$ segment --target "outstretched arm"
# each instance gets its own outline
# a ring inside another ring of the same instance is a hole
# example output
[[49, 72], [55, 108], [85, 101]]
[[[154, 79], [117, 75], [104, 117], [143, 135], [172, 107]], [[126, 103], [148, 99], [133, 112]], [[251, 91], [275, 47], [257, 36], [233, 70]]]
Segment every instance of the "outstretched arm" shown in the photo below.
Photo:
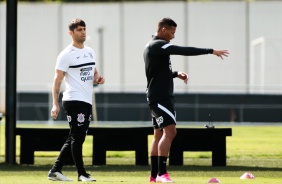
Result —
[[190, 56], [194, 56], [206, 54], [212, 54], [216, 55], [222, 59], [223, 59], [223, 56], [228, 57], [229, 51], [227, 50], [218, 50], [209, 48], [205, 48], [189, 47], [173, 45], [173, 44], [161, 41], [157, 44], [159, 46], [155, 47], [160, 54], [171, 55], [179, 55]]
[[167, 43], [161, 47], [161, 52], [165, 54], [174, 55], [194, 56], [206, 54], [211, 54], [213, 53], [213, 49], [209, 48], [202, 48], [192, 47], [188, 47], [173, 45], [169, 43]]

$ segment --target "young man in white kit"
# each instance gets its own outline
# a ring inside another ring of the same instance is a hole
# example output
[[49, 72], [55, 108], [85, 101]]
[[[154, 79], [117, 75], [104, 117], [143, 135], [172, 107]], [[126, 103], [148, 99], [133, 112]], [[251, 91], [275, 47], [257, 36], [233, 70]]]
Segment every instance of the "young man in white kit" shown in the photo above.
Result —
[[69, 24], [69, 33], [72, 38], [72, 43], [65, 48], [58, 56], [56, 65], [52, 91], [53, 105], [51, 112], [52, 119], [56, 119], [60, 110], [58, 99], [62, 80], [65, 79], [66, 90], [63, 94], [62, 103], [69, 123], [70, 129], [69, 135], [61, 150], [59, 155], [48, 175], [48, 179], [56, 181], [72, 181], [72, 180], [64, 176], [61, 171], [65, 162], [67, 161], [71, 156], [77, 168], [78, 176], [78, 181], [96, 181], [96, 179], [90, 177], [90, 175], [85, 171], [82, 153], [82, 148], [91, 119], [92, 105], [92, 96], [93, 84], [103, 84], [106, 80], [101, 76], [100, 76], [96, 68], [96, 57], [93, 49], [84, 45], [84, 42], [86, 38], [86, 25], [84, 21], [80, 19], [73, 19]]

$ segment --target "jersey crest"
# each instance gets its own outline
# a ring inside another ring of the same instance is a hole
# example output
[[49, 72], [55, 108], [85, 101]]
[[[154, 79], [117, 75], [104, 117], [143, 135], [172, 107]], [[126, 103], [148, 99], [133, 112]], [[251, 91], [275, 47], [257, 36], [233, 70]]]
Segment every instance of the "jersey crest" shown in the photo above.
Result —
[[156, 117], [156, 121], [159, 126], [163, 123], [163, 117], [161, 116], [157, 118]]
[[78, 116], [77, 119], [78, 122], [81, 123], [85, 121], [85, 115], [81, 113], [76, 116]]

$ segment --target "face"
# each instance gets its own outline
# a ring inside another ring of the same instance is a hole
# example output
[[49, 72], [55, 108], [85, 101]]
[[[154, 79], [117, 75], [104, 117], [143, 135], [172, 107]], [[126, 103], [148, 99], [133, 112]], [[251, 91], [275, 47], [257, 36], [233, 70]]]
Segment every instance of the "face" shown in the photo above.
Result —
[[78, 27], [73, 30], [75, 31], [70, 31], [70, 35], [71, 35], [73, 40], [78, 43], [83, 43], [86, 39], [86, 27], [80, 26], [78, 26]]
[[163, 27], [162, 30], [162, 39], [166, 40], [168, 42], [174, 38], [175, 38], [176, 27], [172, 26], [168, 27]]

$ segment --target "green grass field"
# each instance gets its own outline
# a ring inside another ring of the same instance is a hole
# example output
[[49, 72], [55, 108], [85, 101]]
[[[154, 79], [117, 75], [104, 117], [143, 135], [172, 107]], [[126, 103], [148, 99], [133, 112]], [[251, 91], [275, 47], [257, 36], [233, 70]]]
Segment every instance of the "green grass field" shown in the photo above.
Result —
[[[194, 184], [207, 183], [208, 179], [212, 177], [217, 177], [223, 184], [277, 184], [282, 183], [282, 138], [281, 134], [282, 130], [282, 126], [231, 126], [233, 135], [227, 138], [227, 167], [211, 167], [211, 152], [185, 152], [184, 157], [184, 166], [168, 166], [168, 170], [172, 178], [176, 183], [183, 184]], [[83, 150], [85, 161], [86, 169], [92, 176], [96, 178], [98, 183], [106, 184], [119, 183], [137, 184], [148, 183], [150, 166], [135, 166], [134, 152], [130, 151], [122, 152], [112, 151], [107, 153], [107, 166], [91, 166], [92, 161], [91, 156], [92, 152], [91, 137], [87, 137]], [[47, 173], [55, 160], [58, 152], [36, 152], [35, 165], [10, 165], [4, 164], [4, 127], [3, 124], [1, 128], [0, 163], [0, 183], [9, 183], [13, 184], [26, 183], [55, 183], [47, 180]], [[74, 166], [65, 166], [63, 173], [75, 181], [71, 183], [78, 183], [77, 180], [76, 170]], [[250, 172], [257, 178], [244, 180], [238, 179], [246, 172]], [[19, 144], [17, 143], [17, 156], [19, 156]], [[153, 136], [149, 136], [150, 141]], [[17, 136], [17, 142], [19, 141]], [[17, 157], [17, 163], [19, 158]]]

